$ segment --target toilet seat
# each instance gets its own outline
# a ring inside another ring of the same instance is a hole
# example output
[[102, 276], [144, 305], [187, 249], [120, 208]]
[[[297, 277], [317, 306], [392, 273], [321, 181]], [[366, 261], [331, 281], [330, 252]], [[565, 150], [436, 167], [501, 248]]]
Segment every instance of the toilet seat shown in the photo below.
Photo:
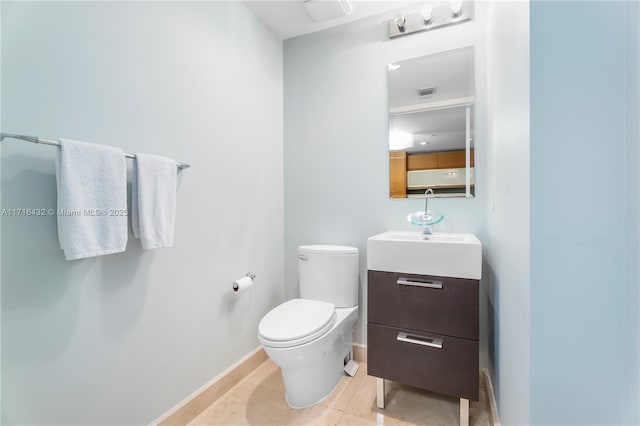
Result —
[[297, 346], [319, 338], [332, 328], [336, 321], [335, 306], [331, 303], [305, 299], [292, 299], [276, 307], [264, 316], [258, 327], [260, 341], [263, 345], [276, 348], [283, 348]]

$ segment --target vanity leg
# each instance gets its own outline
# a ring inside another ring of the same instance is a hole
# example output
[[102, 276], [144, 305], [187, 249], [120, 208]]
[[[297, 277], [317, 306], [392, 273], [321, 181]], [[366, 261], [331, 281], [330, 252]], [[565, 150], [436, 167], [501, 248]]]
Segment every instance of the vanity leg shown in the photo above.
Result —
[[460, 398], [460, 426], [469, 426], [469, 401], [468, 399]]
[[385, 409], [385, 380], [381, 378], [376, 378], [377, 388], [377, 407], [381, 409]]

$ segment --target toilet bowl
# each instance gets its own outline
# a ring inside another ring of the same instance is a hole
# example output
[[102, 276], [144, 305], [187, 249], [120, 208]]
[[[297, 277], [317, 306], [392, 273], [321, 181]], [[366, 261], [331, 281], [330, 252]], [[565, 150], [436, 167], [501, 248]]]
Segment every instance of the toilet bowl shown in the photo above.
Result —
[[[321, 401], [330, 394], [344, 376], [344, 363], [352, 358], [353, 336], [353, 330], [357, 317], [357, 307], [350, 308], [335, 308], [330, 319], [317, 330], [311, 331], [305, 336], [296, 335], [292, 333], [290, 340], [272, 340], [268, 323], [263, 320], [259, 328], [259, 340], [268, 356], [281, 368], [285, 389], [287, 403], [293, 408], [304, 408], [315, 404]], [[308, 302], [316, 302], [302, 299], [294, 299], [276, 308], [277, 309], [288, 303], [301, 301]], [[295, 324], [300, 315], [291, 316], [291, 324]], [[275, 334], [279, 337], [284, 337], [282, 332]], [[302, 304], [296, 308], [308, 307]], [[271, 311], [264, 319], [269, 318]]]
[[293, 408], [304, 408], [318, 403], [329, 395], [344, 376], [344, 365], [352, 356], [354, 325], [358, 316], [357, 296], [358, 274], [358, 252], [356, 248], [342, 246], [314, 245], [299, 247], [300, 290], [301, 298], [289, 300], [274, 308], [262, 318], [258, 327], [258, 338], [268, 356], [281, 368], [287, 403]]

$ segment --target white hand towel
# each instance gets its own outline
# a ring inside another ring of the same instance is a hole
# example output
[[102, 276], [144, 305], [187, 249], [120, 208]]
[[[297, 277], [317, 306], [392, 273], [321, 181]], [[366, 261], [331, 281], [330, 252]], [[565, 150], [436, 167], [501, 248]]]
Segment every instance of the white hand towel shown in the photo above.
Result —
[[132, 180], [132, 226], [135, 237], [140, 239], [144, 250], [173, 246], [176, 199], [177, 166], [174, 160], [163, 157], [147, 154], [136, 153], [137, 159]]
[[60, 139], [61, 146], [57, 154], [56, 171], [59, 242], [67, 260], [78, 259], [125, 251], [127, 242], [127, 218], [126, 167], [124, 150], [113, 147], [70, 140]]

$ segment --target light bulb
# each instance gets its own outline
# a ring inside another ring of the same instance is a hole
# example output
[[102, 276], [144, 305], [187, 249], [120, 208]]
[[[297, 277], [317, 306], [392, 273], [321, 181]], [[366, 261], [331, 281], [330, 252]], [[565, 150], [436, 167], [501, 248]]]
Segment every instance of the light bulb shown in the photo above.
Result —
[[432, 8], [430, 5], [426, 5], [422, 7], [420, 12], [424, 20], [425, 24], [427, 24], [431, 23], [432, 17]]
[[462, 0], [452, 0], [450, 4], [451, 12], [453, 16], [453, 17], [457, 17], [461, 14], [462, 8]]
[[404, 31], [406, 20], [403, 14], [397, 14], [395, 18], [395, 21], [397, 26], [400, 31]]
[[391, 151], [396, 151], [411, 148], [414, 146], [414, 141], [413, 134], [396, 131], [391, 131], [389, 141], [389, 147]]

